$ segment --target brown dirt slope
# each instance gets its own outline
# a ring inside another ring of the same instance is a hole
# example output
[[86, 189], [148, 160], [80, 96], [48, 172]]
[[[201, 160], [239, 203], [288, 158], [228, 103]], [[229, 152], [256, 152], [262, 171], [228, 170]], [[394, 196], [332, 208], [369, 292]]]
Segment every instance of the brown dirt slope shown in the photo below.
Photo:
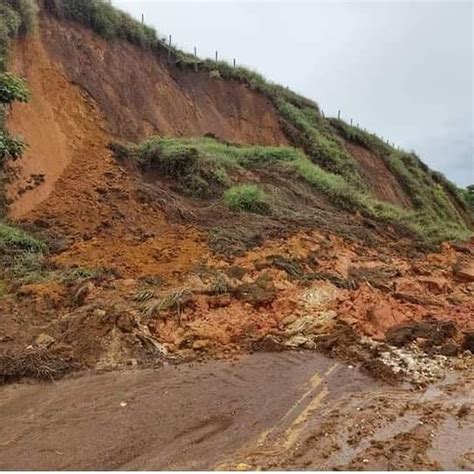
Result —
[[237, 82], [210, 78], [208, 74], [182, 70], [167, 64], [166, 60], [157, 60], [156, 54], [136, 47], [124, 41], [105, 41], [89, 30], [74, 23], [63, 23], [45, 15], [42, 19], [42, 39], [49, 56], [62, 66], [69, 79], [83, 89], [95, 100], [107, 119], [107, 125], [110, 132], [122, 139], [136, 140], [152, 133], [177, 136], [196, 136], [210, 132], [221, 138], [234, 142], [269, 145], [288, 143], [280, 127], [277, 115], [267, 99]]
[[410, 197], [404, 192], [396, 178], [390, 171], [382, 158], [378, 156], [369, 150], [357, 144], [346, 142], [345, 145], [348, 151], [356, 161], [361, 175], [364, 181], [368, 186], [373, 195], [379, 199], [400, 206], [408, 208], [412, 207], [412, 203]]
[[[19, 177], [10, 188], [10, 215], [15, 218], [25, 215], [50, 194], [56, 181], [70, 162], [73, 154], [83, 147], [83, 140], [94, 143], [84, 131], [83, 122], [88, 118], [79, 116], [85, 112], [80, 104], [85, 101], [93, 105], [104, 119], [101, 123], [108, 136], [124, 140], [136, 140], [152, 134], [179, 136], [199, 136], [209, 132], [220, 138], [239, 143], [271, 145], [288, 143], [280, 127], [279, 120], [272, 106], [266, 98], [238, 83], [209, 78], [207, 74], [181, 71], [157, 60], [153, 54], [121, 41], [106, 41], [84, 28], [74, 23], [64, 24], [47, 16], [42, 16], [39, 36], [20, 41], [15, 45], [12, 68], [27, 78], [33, 94], [33, 102], [27, 105], [14, 105], [9, 124], [11, 130], [24, 136], [30, 146], [17, 171]], [[105, 138], [93, 145], [97, 149], [108, 143]]]

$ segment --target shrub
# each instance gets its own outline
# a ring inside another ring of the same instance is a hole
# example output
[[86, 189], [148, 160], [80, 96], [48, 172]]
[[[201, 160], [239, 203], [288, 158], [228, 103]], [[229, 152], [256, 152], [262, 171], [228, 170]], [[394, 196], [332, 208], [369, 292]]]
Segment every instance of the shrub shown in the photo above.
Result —
[[136, 161], [143, 170], [157, 171], [160, 175], [171, 180], [177, 190], [185, 194], [196, 197], [212, 197], [218, 195], [224, 187], [228, 187], [231, 183], [224, 166], [212, 153], [207, 151], [206, 144], [214, 141], [207, 139], [198, 140], [194, 139], [163, 138], [152, 138], [137, 146], [127, 146], [116, 144], [108, 145], [118, 159], [128, 158]]
[[242, 211], [263, 214], [269, 212], [269, 207], [265, 193], [258, 186], [250, 184], [244, 184], [242, 185], [234, 186], [225, 192], [224, 199], [231, 210], [238, 211]]
[[7, 159], [16, 159], [20, 157], [24, 151], [26, 147], [25, 143], [22, 138], [17, 137], [13, 137], [7, 133], [0, 131], [0, 168]]
[[20, 18], [20, 24], [18, 30], [19, 34], [25, 34], [34, 31], [37, 25], [37, 21], [38, 7], [35, 0], [5, 0], [8, 5], [16, 12]]
[[5, 73], [0, 75], [0, 104], [9, 104], [15, 101], [22, 102], [27, 102], [30, 98], [30, 93], [26, 86], [25, 81], [14, 74], [10, 73]]

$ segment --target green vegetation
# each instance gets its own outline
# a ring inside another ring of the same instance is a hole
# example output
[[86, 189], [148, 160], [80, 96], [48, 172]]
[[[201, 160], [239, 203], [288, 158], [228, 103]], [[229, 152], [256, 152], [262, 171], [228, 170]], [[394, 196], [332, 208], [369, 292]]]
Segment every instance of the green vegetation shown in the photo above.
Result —
[[389, 169], [397, 179], [404, 190], [411, 199], [415, 207], [418, 211], [427, 215], [427, 221], [431, 215], [431, 218], [463, 223], [456, 206], [466, 212], [468, 207], [465, 196], [461, 191], [442, 174], [431, 170], [413, 153], [397, 150], [386, 143], [374, 134], [369, 133], [348, 124], [341, 120], [335, 119], [329, 119], [329, 123], [347, 140], [364, 147], [374, 153], [385, 162]]
[[28, 90], [24, 81], [20, 78], [13, 74], [9, 73], [5, 73], [0, 76], [0, 104], [10, 104], [15, 101], [24, 102], [28, 102], [30, 98], [30, 94]]
[[48, 263], [46, 257], [49, 248], [46, 243], [24, 231], [0, 221], [0, 297], [7, 293], [8, 283], [15, 283], [26, 284], [46, 280], [58, 280], [64, 283], [75, 282], [95, 278], [104, 273], [103, 269], [92, 269], [80, 267], [66, 268], [57, 268]]
[[164, 177], [172, 179], [177, 190], [186, 195], [203, 198], [218, 196], [233, 183], [231, 174], [245, 168], [265, 166], [270, 163], [292, 161], [300, 152], [293, 148], [285, 147], [240, 147], [232, 145], [209, 138], [177, 138], [161, 137], [148, 140], [136, 146], [125, 146], [118, 144], [112, 144], [111, 148], [119, 159], [126, 157], [136, 160], [144, 170], [157, 171]]
[[10, 226], [0, 221], [0, 264], [2, 271], [0, 276], [6, 275], [17, 280], [30, 281], [40, 279], [44, 273], [44, 254], [47, 248], [45, 244], [20, 229]]
[[462, 221], [452, 219], [450, 214], [451, 206], [440, 186], [434, 186], [429, 199], [437, 199], [436, 212], [429, 211], [428, 202], [422, 202], [421, 208], [410, 211], [375, 199], [365, 188], [346, 180], [343, 176], [330, 172], [318, 165], [300, 150], [290, 147], [239, 146], [209, 138], [162, 138], [156, 137], [137, 145], [126, 146], [115, 144], [110, 145], [118, 159], [132, 159], [139, 163], [142, 170], [155, 171], [175, 183], [178, 191], [186, 195], [202, 197], [223, 197], [228, 206], [234, 210], [264, 213], [269, 211], [268, 200], [262, 190], [256, 186], [247, 184], [238, 185], [239, 178], [245, 170], [254, 170], [264, 167], [278, 167], [281, 172], [291, 172], [319, 192], [325, 195], [336, 205], [349, 211], [358, 211], [373, 219], [402, 226], [432, 242], [450, 239], [459, 239], [467, 237], [468, 232]]
[[260, 214], [266, 214], [269, 209], [267, 198], [263, 190], [256, 185], [250, 184], [244, 184], [240, 185], [234, 186], [225, 192], [224, 199], [231, 210], [238, 211], [242, 211]]
[[335, 118], [328, 118], [328, 122], [344, 139], [364, 147], [377, 154], [382, 155], [391, 153], [394, 149], [375, 134], [365, 131], [358, 127], [350, 125], [342, 120]]
[[37, 12], [37, 6], [35, 0], [2, 0], [0, 7], [0, 72], [4, 72], [6, 69], [11, 39], [34, 30], [36, 26]]
[[471, 211], [472, 212], [474, 213], [474, 183], [473, 185], [469, 185], [466, 189], [461, 189], [461, 192], [467, 204]]
[[5, 180], [3, 168], [7, 159], [18, 159], [25, 149], [26, 143], [19, 137], [12, 137], [5, 128], [6, 117], [8, 108], [14, 101], [28, 102], [30, 95], [24, 81], [13, 74], [6, 72], [11, 40], [19, 35], [28, 33], [36, 27], [37, 4], [32, 0], [3, 0], [0, 6], [0, 215], [4, 209], [3, 184]]

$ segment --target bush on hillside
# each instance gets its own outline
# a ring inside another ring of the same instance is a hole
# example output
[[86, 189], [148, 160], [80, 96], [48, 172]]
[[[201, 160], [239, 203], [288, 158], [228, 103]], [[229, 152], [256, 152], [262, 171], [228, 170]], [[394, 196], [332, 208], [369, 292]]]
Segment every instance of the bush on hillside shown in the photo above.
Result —
[[241, 185], [235, 186], [227, 190], [224, 195], [224, 199], [230, 209], [240, 212], [242, 211], [260, 214], [266, 214], [269, 210], [266, 194], [257, 185], [249, 184], [245, 184]]
[[0, 130], [0, 167], [4, 164], [6, 160], [11, 159], [15, 160], [19, 158], [23, 153], [26, 147], [26, 143], [24, 142], [22, 138], [17, 137], [13, 137], [6, 132]]
[[0, 74], [0, 104], [10, 104], [15, 101], [22, 102], [28, 102], [31, 96], [29, 91], [24, 80], [20, 78], [14, 74], [10, 73]]

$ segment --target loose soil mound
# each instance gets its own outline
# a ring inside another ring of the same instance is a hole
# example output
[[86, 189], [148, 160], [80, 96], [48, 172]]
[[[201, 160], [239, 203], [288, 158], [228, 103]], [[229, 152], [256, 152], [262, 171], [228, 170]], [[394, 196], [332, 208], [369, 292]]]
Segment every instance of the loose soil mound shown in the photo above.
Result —
[[[82, 368], [100, 368], [159, 361], [163, 356], [180, 361], [209, 355], [220, 356], [261, 349], [320, 348], [339, 357], [364, 359], [358, 345], [362, 335], [383, 344], [388, 330], [427, 321], [452, 321], [458, 336], [446, 342], [457, 344], [457, 353], [472, 346], [473, 297], [472, 243], [463, 247], [445, 247], [430, 256], [417, 251], [412, 241], [398, 230], [340, 210], [283, 167], [239, 170], [239, 180], [258, 184], [270, 199], [268, 216], [230, 212], [220, 198], [197, 200], [178, 193], [168, 179], [116, 160], [107, 147], [115, 139], [140, 138], [152, 132], [191, 136], [209, 132], [222, 139], [251, 144], [287, 144], [278, 119], [268, 100], [240, 84], [183, 71], [152, 58], [150, 53], [118, 41], [106, 42], [78, 25], [62, 23], [43, 15], [40, 36], [16, 44], [13, 67], [28, 78], [34, 101], [27, 105], [14, 107], [9, 127], [23, 134], [31, 148], [19, 163], [18, 179], [10, 185], [11, 217], [19, 218], [47, 238], [52, 250], [47, 263], [61, 270], [82, 267], [100, 274], [75, 280], [56, 278], [31, 284], [13, 285], [0, 300], [0, 376], [10, 380], [26, 375], [43, 374], [51, 364], [51, 376]], [[411, 206], [386, 168], [363, 149], [348, 145], [376, 195], [393, 203]], [[331, 338], [342, 327], [348, 329], [350, 348]], [[416, 335], [408, 343], [418, 343]]]

